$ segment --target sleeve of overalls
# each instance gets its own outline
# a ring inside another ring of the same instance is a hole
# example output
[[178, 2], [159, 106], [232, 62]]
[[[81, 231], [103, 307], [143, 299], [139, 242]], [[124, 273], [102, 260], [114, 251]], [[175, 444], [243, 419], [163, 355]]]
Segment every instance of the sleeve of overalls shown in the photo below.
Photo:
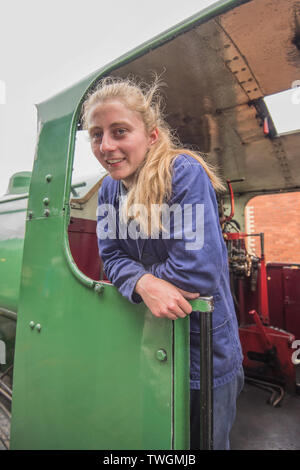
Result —
[[168, 256], [164, 262], [153, 264], [148, 270], [155, 276], [165, 280], [184, 290], [191, 292], [198, 292], [202, 295], [214, 293], [217, 289], [224, 264], [223, 240], [220, 228], [216, 198], [215, 193], [209, 178], [201, 164], [189, 157], [181, 156], [175, 160], [173, 169], [172, 190], [172, 195], [169, 206], [175, 205], [175, 214], [170, 224], [170, 237], [162, 240], [165, 245]]
[[104, 180], [98, 196], [97, 232], [99, 252], [102, 259], [105, 273], [110, 282], [115, 285], [121, 294], [133, 303], [138, 303], [142, 301], [141, 297], [133, 291], [138, 280], [145, 274], [149, 273], [142, 264], [130, 257], [120, 246], [118, 238], [118, 224], [115, 215], [115, 210], [113, 205], [108, 203], [106, 184]]

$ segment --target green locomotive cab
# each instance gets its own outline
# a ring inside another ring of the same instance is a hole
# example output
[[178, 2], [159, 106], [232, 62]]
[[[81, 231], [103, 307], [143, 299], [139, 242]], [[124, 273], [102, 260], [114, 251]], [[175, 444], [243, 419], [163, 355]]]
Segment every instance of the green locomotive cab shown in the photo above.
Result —
[[[189, 449], [189, 319], [173, 321], [154, 318], [144, 304], [132, 305], [105, 278], [97, 251], [96, 226], [97, 195], [103, 176], [102, 168], [93, 169], [93, 178], [82, 176], [80, 157], [89, 161], [93, 158], [82, 145], [81, 108], [86, 95], [102, 77], [110, 75], [124, 77], [133, 74], [149, 82], [153, 71], [164, 74], [167, 119], [183, 143], [208, 153], [212, 163], [217, 165], [225, 178], [236, 180], [236, 218], [243, 230], [245, 204], [255, 195], [284, 191], [289, 192], [299, 190], [300, 186], [297, 158], [299, 153], [300, 133], [279, 137], [271, 132], [264, 134], [262, 126], [267, 118], [271, 128], [272, 120], [263, 103], [263, 97], [289, 89], [299, 73], [299, 48], [295, 41], [294, 0], [222, 0], [104, 67], [70, 88], [37, 106], [39, 130], [36, 154], [32, 174], [20, 175], [10, 185], [10, 193], [0, 199], [0, 236], [0, 339], [13, 342], [13, 328], [5, 338], [5, 322], [14, 322], [14, 315], [18, 314], [14, 363], [11, 449]], [[205, 310], [206, 306], [196, 300], [194, 309]]]

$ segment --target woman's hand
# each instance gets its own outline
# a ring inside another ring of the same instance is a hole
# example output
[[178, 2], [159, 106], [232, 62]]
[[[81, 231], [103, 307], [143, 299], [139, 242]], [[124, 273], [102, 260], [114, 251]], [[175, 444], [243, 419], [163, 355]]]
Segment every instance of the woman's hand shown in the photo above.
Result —
[[192, 312], [192, 307], [186, 299], [192, 300], [198, 298], [200, 294], [187, 292], [162, 279], [157, 278], [151, 274], [145, 274], [137, 281], [135, 288], [135, 292], [141, 296], [143, 300], [154, 316], [161, 318], [168, 318], [175, 321], [178, 318], [183, 318]]

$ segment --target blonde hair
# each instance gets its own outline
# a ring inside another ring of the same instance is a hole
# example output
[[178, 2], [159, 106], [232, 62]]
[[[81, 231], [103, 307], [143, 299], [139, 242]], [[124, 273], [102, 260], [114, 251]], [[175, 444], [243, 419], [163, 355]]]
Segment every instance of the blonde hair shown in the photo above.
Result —
[[150, 134], [156, 127], [158, 131], [158, 139], [150, 148], [144, 161], [134, 176], [133, 184], [129, 189], [123, 213], [128, 214], [128, 209], [134, 205], [139, 204], [146, 208], [146, 220], [143, 214], [136, 214], [135, 217], [140, 224], [141, 230], [148, 235], [154, 230], [163, 230], [160, 220], [151, 220], [151, 208], [155, 205], [161, 205], [170, 199], [172, 191], [172, 169], [174, 160], [178, 155], [183, 153], [191, 156], [201, 164], [210, 179], [215, 191], [224, 191], [225, 188], [214, 167], [205, 161], [202, 154], [183, 147], [179, 140], [171, 130], [163, 116], [162, 105], [162, 99], [158, 92], [162, 84], [156, 75], [153, 83], [149, 85], [130, 78], [121, 78], [107, 77], [101, 80], [97, 86], [96, 90], [92, 91], [83, 104], [83, 126], [86, 130], [88, 126], [88, 115], [93, 106], [99, 103], [111, 100], [118, 100], [130, 109], [139, 113], [144, 123], [146, 132]]

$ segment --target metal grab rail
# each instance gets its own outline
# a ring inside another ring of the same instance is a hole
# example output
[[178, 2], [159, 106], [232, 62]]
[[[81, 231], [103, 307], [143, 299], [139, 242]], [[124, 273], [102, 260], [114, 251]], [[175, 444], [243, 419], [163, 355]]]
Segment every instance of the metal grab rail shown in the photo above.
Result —
[[212, 313], [214, 308], [213, 297], [209, 296], [207, 297], [200, 297], [200, 298], [190, 302], [194, 311], [199, 311], [200, 331], [200, 414], [200, 450], [213, 450], [213, 358], [212, 335]]

